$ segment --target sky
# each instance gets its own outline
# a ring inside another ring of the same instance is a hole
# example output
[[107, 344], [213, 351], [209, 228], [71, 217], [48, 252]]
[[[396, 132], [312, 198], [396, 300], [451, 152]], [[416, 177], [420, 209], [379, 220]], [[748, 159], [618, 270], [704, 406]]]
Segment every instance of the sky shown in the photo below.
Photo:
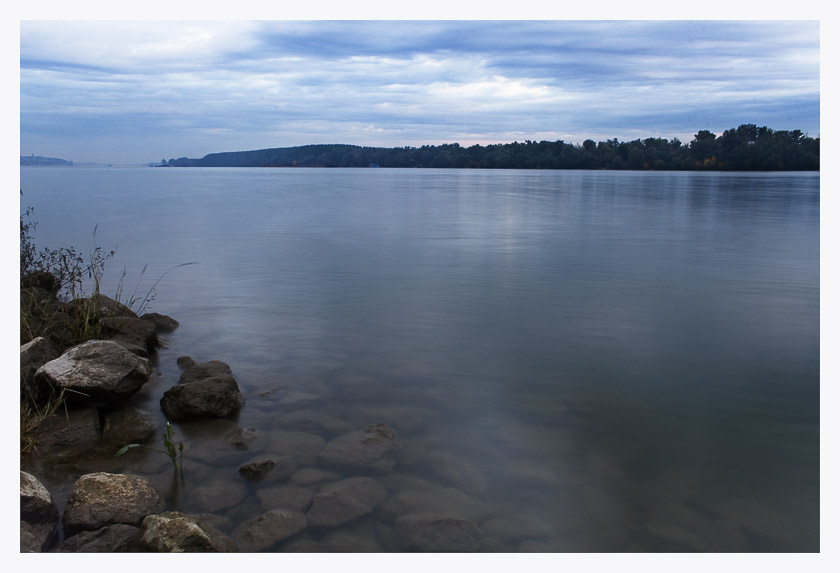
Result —
[[399, 20], [238, 20], [20, 19], [20, 154], [63, 158], [79, 163], [139, 164], [181, 157], [200, 158], [208, 153], [325, 143], [394, 147], [458, 142], [463, 145], [549, 140], [580, 143], [586, 139], [627, 141], [647, 137], [677, 138], [687, 144], [700, 129], [718, 133], [747, 122], [777, 130], [799, 129], [814, 137], [820, 136], [820, 20], [468, 20], [413, 19]]

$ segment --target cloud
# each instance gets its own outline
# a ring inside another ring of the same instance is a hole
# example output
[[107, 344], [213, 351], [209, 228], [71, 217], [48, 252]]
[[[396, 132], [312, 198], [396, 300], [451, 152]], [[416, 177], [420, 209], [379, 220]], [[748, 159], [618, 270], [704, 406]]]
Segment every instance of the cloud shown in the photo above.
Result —
[[[21, 152], [41, 154], [41, 145], [67, 149], [62, 154], [72, 160], [157, 161], [159, 157], [198, 156], [217, 151], [319, 143], [352, 143], [364, 145], [408, 145], [457, 141], [463, 144], [535, 139], [632, 138], [636, 136], [688, 137], [700, 129], [722, 130], [743, 123], [819, 132], [819, 22], [541, 21], [215, 21], [189, 22], [25, 21], [21, 23]], [[122, 157], [101, 157], [108, 148]]]

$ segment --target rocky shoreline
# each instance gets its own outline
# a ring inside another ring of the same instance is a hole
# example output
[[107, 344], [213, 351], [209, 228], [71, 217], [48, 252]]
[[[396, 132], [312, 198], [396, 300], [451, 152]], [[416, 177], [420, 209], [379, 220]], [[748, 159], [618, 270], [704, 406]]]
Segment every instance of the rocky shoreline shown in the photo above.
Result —
[[[153, 480], [130, 472], [90, 471], [75, 479], [69, 492], [63, 491], [63, 510], [37, 473], [45, 466], [24, 460], [21, 471], [21, 552], [258, 552], [275, 550], [281, 542], [292, 540], [283, 550], [302, 551], [328, 551], [332, 549], [300, 533], [321, 534], [375, 512], [391, 523], [388, 551], [478, 551], [484, 536], [474, 520], [449, 512], [414, 512], [427, 502], [391, 495], [378, 479], [390, 474], [402, 452], [402, 444], [394, 429], [380, 422], [324, 440], [314, 434], [288, 432], [287, 440], [242, 463], [230, 482], [207, 483], [193, 489], [191, 494], [218, 501], [221, 509], [242, 490], [237, 480], [287, 483], [260, 491], [268, 510], [233, 527], [228, 519], [215, 514], [191, 515], [173, 509], [172, 498], [177, 497], [178, 463], [172, 478], [175, 488], [166, 495]], [[58, 459], [58, 466], [77, 471], [102, 465], [127, 444], [153, 444], [159, 430], [152, 413], [133, 406], [130, 400], [160, 376], [151, 360], [161, 343], [160, 334], [179, 327], [173, 318], [157, 314], [138, 315], [120, 303], [102, 295], [63, 304], [40, 287], [29, 287], [21, 296], [39, 297], [41, 307], [50, 310], [52, 324], [69, 325], [80, 308], [96, 307], [99, 338], [68, 346], [40, 336], [21, 345], [21, 391], [41, 400], [63, 391], [64, 407], [41, 423], [37, 437], [39, 459]], [[185, 355], [177, 360], [183, 374], [159, 399], [162, 414], [173, 422], [234, 418], [246, 401], [229, 365], [219, 360], [200, 363]], [[232, 452], [243, 453], [265, 437], [261, 429], [236, 427], [223, 438]], [[459, 471], [457, 459], [439, 461], [440, 471]]]

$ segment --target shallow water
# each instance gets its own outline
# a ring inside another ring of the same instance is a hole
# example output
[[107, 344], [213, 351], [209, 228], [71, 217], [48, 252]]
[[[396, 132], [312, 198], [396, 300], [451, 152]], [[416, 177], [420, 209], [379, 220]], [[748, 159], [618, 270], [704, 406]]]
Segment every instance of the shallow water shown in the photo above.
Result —
[[[135, 400], [161, 417], [157, 400], [180, 376], [176, 357], [228, 362], [248, 400], [236, 420], [176, 424], [185, 446], [185, 482], [173, 491], [167, 458], [151, 453], [90, 462], [84, 469], [141, 472], [169, 493], [174, 508], [209, 515], [225, 531], [271, 508], [284, 484], [315, 492], [319, 486], [287, 478], [248, 482], [236, 473], [240, 464], [258, 454], [293, 448], [300, 469], [317, 465], [312, 453], [321, 442], [380, 421], [392, 426], [403, 440], [403, 457], [392, 473], [377, 477], [391, 495], [414, 499], [412, 511], [437, 511], [437, 503], [478, 523], [488, 551], [819, 551], [819, 175], [554, 171], [84, 168], [22, 168], [22, 207], [35, 206], [36, 244], [90, 249], [93, 243], [117, 251], [103, 278], [103, 292], [114, 296], [125, 268], [123, 296], [145, 295], [159, 277], [179, 263], [199, 263], [170, 271], [158, 284], [148, 310], [170, 315], [182, 323], [156, 357], [161, 374]], [[393, 499], [372, 514], [331, 531], [307, 532], [273, 549], [393, 550]], [[227, 450], [222, 438], [235, 427], [255, 427], [263, 436], [247, 453]], [[465, 464], [455, 476], [440, 469], [448, 455]], [[215, 481], [226, 483], [227, 499], [201, 488]]]

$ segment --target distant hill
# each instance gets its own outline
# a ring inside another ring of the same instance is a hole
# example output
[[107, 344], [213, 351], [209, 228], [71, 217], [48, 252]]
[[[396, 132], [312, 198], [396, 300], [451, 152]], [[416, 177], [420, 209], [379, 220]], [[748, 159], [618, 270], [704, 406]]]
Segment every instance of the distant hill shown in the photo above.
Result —
[[20, 156], [20, 166], [72, 166], [73, 162], [58, 158], [53, 158], [32, 155], [28, 156]]
[[457, 143], [416, 147], [380, 148], [341, 144], [314, 145], [209, 154], [199, 159], [182, 158], [170, 160], [161, 164], [176, 167], [412, 167], [447, 168], [678, 170], [743, 171], [818, 171], [820, 167], [820, 138], [810, 138], [800, 130], [778, 131], [752, 124], [745, 124], [717, 135], [705, 130], [698, 132], [690, 143], [683, 143], [677, 139], [649, 138], [620, 143], [617, 139], [598, 142], [587, 140], [580, 144], [573, 144], [562, 141], [531, 141], [463, 147]]

